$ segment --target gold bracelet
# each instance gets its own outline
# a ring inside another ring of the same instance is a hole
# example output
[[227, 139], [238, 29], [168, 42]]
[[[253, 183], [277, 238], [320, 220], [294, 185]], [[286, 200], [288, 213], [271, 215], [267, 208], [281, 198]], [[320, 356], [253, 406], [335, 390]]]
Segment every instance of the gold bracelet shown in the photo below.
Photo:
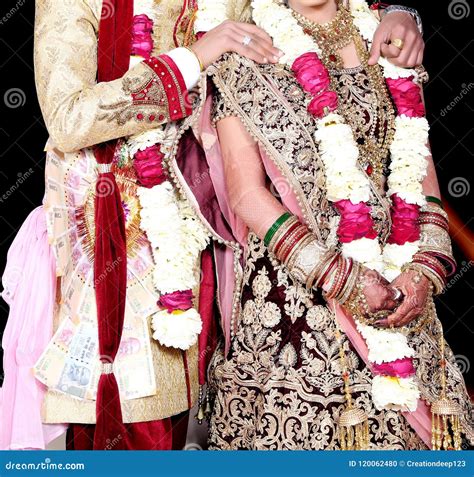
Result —
[[200, 67], [200, 71], [203, 72], [205, 69], [203, 64], [200, 58], [195, 51], [191, 48], [187, 46], [182, 47], [184, 48], [191, 52], [196, 58], [198, 62]]

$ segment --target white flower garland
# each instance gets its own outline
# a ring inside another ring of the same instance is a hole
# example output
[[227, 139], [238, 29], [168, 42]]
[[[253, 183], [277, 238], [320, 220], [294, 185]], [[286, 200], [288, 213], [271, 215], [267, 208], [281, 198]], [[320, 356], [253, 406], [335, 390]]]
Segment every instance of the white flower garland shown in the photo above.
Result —
[[134, 9], [134, 16], [144, 14], [146, 15], [155, 23], [157, 19], [157, 12], [154, 0], [134, 0], [133, 11]]
[[[199, 257], [209, 242], [209, 234], [186, 200], [181, 200], [169, 180], [150, 188], [139, 187], [138, 192], [141, 208], [141, 228], [146, 234], [151, 245], [154, 263], [153, 282], [156, 290], [161, 294], [195, 289], [199, 280]], [[198, 312], [192, 308], [186, 311], [169, 313], [165, 310], [160, 310], [152, 316], [153, 337], [165, 346], [171, 346], [185, 350], [196, 344], [202, 326]], [[148, 132], [134, 138], [129, 145], [130, 151], [148, 147], [152, 134]], [[166, 154], [166, 140], [174, 135], [158, 129], [153, 132], [160, 139], [161, 151]]]
[[[369, 180], [358, 166], [359, 151], [351, 129], [340, 114], [331, 113], [318, 121], [315, 137], [319, 143], [320, 153], [326, 172], [328, 200], [335, 201], [349, 199], [354, 203], [370, 201], [371, 191]], [[429, 126], [425, 118], [410, 118], [400, 115], [396, 120], [395, 136], [391, 148], [391, 173], [388, 181], [389, 195], [396, 194], [409, 203], [421, 205], [425, 203], [421, 183], [427, 172], [427, 144]], [[254, 22], [272, 37], [275, 46], [284, 52], [280, 62], [291, 67], [297, 58], [310, 51], [320, 54], [321, 50], [311, 37], [305, 33], [287, 7], [277, 4], [272, 0], [252, 0]], [[381, 273], [391, 281], [401, 273], [401, 266], [411, 261], [418, 248], [417, 242], [400, 245], [387, 244], [382, 250], [379, 240], [363, 238], [341, 246], [343, 254]], [[375, 376], [373, 381], [372, 392], [374, 402], [378, 409], [394, 407], [415, 410], [419, 392], [412, 378], [396, 378], [384, 376]], [[384, 350], [391, 349], [390, 361], [412, 356], [414, 352], [406, 342], [406, 338], [401, 332], [389, 332], [366, 326], [364, 332], [359, 328], [367, 342], [371, 361], [378, 362], [388, 358]], [[371, 42], [379, 23], [364, 0], [350, 0], [350, 8], [355, 24], [366, 41]], [[385, 78], [404, 78], [417, 75], [413, 70], [405, 70], [394, 66], [382, 57], [379, 62], [382, 67]], [[200, 0], [199, 5], [201, 19], [196, 31], [207, 31], [206, 25], [216, 21], [217, 16], [207, 19], [206, 14], [214, 0]]]
[[[180, 198], [170, 181], [166, 181], [151, 188], [139, 187], [137, 192], [140, 203], [141, 228], [145, 233], [150, 243], [154, 262], [153, 281], [156, 291], [162, 295], [175, 292], [195, 289], [200, 281], [199, 257], [209, 242], [209, 234], [186, 200]], [[173, 347], [185, 350], [196, 344], [202, 328], [202, 322], [198, 312], [194, 307], [186, 311], [176, 310], [170, 313], [166, 310], [159, 310], [152, 317], [153, 338], [160, 342], [163, 346]], [[128, 138], [126, 145], [129, 158], [133, 158], [136, 153], [154, 145], [159, 145], [162, 154], [168, 157], [177, 134], [176, 124], [171, 123]], [[134, 15], [146, 14], [155, 24], [156, 20], [154, 0], [134, 0]], [[131, 65], [143, 60], [141, 57], [131, 57]]]
[[199, 1], [199, 7], [195, 18], [194, 29], [195, 33], [206, 32], [216, 27], [228, 19], [227, 8], [228, 0], [212, 0], [210, 1]]

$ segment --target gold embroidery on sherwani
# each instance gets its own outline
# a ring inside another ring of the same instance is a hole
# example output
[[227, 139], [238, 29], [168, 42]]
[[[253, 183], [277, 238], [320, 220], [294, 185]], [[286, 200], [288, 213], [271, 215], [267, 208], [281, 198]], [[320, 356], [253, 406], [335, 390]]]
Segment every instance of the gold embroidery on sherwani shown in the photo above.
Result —
[[[211, 449], [338, 449], [335, 424], [344, 404], [338, 345], [335, 335], [335, 317], [327, 307], [321, 295], [296, 283], [254, 234], [249, 234], [244, 265], [244, 280], [242, 292], [242, 311], [229, 355], [226, 360], [217, 350], [210, 367], [209, 376], [214, 405], [209, 434]], [[336, 245], [337, 214], [325, 198], [325, 179], [312, 140], [307, 140], [315, 128], [315, 121], [306, 111], [305, 98], [289, 71], [279, 66], [258, 66], [231, 54], [213, 68], [212, 72], [218, 91], [214, 106], [215, 117], [238, 116], [252, 135], [269, 153], [283, 174], [290, 170], [289, 180], [304, 210], [315, 219], [320, 235], [327, 244]], [[371, 371], [356, 353], [346, 336], [342, 336], [351, 376], [354, 403], [369, 415], [373, 449], [426, 449], [425, 445], [399, 411], [377, 411], [373, 405], [370, 392], [372, 377]], [[432, 319], [422, 331], [410, 339], [418, 357], [416, 367], [423, 398], [431, 403], [437, 396], [436, 377], [438, 373], [440, 323], [434, 313]], [[474, 443], [472, 407], [461, 375], [450, 349], [447, 348], [449, 396], [460, 403], [465, 411], [462, 420], [466, 437]], [[367, 93], [362, 71], [345, 70], [342, 88], [346, 88], [342, 100], [358, 97], [352, 107], [362, 107]], [[373, 186], [373, 213], [377, 230], [390, 230], [389, 200]], [[264, 310], [266, 302], [278, 306], [281, 318], [273, 329], [264, 326], [265, 314], [256, 310]], [[271, 289], [265, 288], [265, 297], [254, 284], [263, 274], [272, 284]]]
[[[140, 133], [168, 120], [168, 113], [159, 102], [153, 105], [142, 106], [144, 112], [158, 117], [163, 116], [161, 120], [136, 122], [132, 110], [137, 113], [131, 94], [147, 84], [153, 76], [152, 70], [143, 62], [134, 66], [120, 79], [110, 82], [97, 84], [97, 42], [102, 3], [98, 0], [90, 0], [69, 2], [66, 9], [62, 0], [43, 0], [36, 2], [35, 31], [35, 77], [39, 101], [48, 131], [55, 144], [60, 150], [69, 152], [104, 142], [110, 139]], [[114, 128], [110, 128], [112, 119]], [[160, 95], [156, 91], [155, 98]]]

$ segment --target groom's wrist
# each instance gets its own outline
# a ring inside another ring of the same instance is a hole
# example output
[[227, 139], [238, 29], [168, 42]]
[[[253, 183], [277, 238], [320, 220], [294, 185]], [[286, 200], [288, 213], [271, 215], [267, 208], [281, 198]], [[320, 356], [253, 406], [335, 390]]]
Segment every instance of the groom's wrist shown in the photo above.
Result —
[[423, 25], [421, 17], [416, 9], [411, 8], [400, 5], [390, 5], [385, 7], [381, 6], [384, 4], [379, 4], [379, 13], [381, 20], [388, 14], [397, 12], [401, 13], [405, 13], [411, 16], [415, 21], [419, 30], [421, 35], [423, 35]]

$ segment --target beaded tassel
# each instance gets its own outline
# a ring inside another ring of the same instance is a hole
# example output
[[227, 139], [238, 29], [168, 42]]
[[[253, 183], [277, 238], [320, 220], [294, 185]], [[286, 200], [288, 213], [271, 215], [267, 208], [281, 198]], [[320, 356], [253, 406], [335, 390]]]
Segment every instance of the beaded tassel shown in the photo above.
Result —
[[362, 409], [354, 408], [349, 385], [349, 375], [346, 357], [342, 344], [341, 335], [338, 329], [336, 329], [336, 335], [339, 342], [339, 351], [343, 372], [344, 389], [346, 401], [346, 408], [341, 414], [338, 421], [338, 432], [341, 448], [343, 450], [369, 450], [370, 438], [368, 416]]
[[199, 424], [203, 424], [202, 423], [205, 417], [204, 401], [203, 394], [203, 386], [200, 386], [199, 388], [198, 407], [198, 411], [195, 417]]
[[446, 366], [444, 340], [443, 332], [441, 332], [440, 342], [441, 362], [440, 360], [441, 374], [441, 393], [439, 399], [433, 403], [431, 407], [432, 417], [432, 450], [461, 450], [462, 439], [461, 438], [461, 430], [460, 417], [462, 410], [458, 403], [450, 399], [446, 395]]

